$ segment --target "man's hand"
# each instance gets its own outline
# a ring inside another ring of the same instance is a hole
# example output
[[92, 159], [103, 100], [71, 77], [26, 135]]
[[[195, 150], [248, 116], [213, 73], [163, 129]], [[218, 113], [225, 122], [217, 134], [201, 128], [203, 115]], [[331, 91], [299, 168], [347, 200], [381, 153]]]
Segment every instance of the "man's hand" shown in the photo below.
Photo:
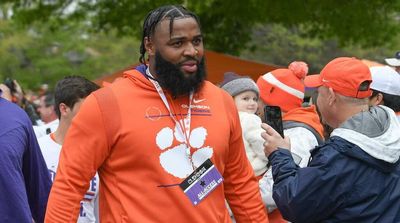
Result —
[[264, 140], [265, 138], [264, 148], [264, 152], [267, 157], [273, 152], [279, 148], [282, 148], [290, 150], [290, 141], [289, 137], [282, 138], [278, 132], [277, 132], [270, 126], [268, 124], [262, 123], [261, 127], [266, 131], [261, 134], [261, 135]]

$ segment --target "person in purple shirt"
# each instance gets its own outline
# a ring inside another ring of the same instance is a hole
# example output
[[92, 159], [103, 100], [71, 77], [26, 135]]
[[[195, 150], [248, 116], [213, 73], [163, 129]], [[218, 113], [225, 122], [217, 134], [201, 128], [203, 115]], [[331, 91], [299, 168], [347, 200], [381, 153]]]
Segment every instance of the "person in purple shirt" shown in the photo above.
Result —
[[49, 174], [34, 133], [30, 119], [24, 111], [14, 103], [10, 102], [1, 96], [2, 92], [0, 87], [0, 192], [1, 196], [0, 201], [0, 222], [34, 222], [38, 223], [44, 221], [46, 206], [51, 186], [51, 182]]

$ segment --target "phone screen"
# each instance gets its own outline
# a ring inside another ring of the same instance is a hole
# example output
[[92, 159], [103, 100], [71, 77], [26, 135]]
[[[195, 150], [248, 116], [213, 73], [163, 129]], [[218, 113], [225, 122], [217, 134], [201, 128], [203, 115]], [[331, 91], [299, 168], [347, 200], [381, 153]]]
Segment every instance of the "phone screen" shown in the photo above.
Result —
[[284, 137], [283, 131], [282, 118], [281, 114], [281, 110], [279, 106], [265, 106], [264, 109], [264, 118], [265, 118], [264, 122], [271, 126], [274, 129], [283, 137]]

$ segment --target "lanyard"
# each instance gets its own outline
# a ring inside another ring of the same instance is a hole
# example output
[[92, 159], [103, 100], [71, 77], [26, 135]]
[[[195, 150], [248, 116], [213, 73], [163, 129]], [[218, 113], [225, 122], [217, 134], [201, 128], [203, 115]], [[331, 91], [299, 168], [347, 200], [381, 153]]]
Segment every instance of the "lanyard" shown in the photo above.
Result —
[[162, 88], [157, 81], [155, 81], [153, 76], [150, 72], [149, 68], [146, 69], [146, 74], [152, 78], [148, 78], [152, 83], [156, 89], [160, 97], [168, 111], [171, 118], [175, 123], [178, 129], [180, 134], [184, 140], [186, 145], [186, 154], [194, 169], [193, 163], [191, 159], [191, 153], [189, 141], [190, 128], [191, 120], [191, 105], [193, 97], [193, 91], [190, 92], [189, 102], [189, 106], [187, 114], [187, 118], [182, 118], [183, 122], [183, 123], [177, 120], [171, 110], [171, 108], [165, 95], [162, 89]]

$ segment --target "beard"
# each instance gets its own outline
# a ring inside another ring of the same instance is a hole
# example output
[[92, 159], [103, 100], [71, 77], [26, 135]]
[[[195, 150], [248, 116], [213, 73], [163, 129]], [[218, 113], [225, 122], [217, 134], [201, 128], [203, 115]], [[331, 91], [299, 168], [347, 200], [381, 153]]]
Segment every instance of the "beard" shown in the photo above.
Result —
[[[204, 63], [204, 56], [199, 63], [195, 58], [188, 58], [184, 61], [177, 64], [171, 63], [164, 59], [159, 52], [156, 52], [155, 59], [155, 68], [157, 76], [156, 80], [158, 81], [162, 88], [168, 90], [171, 94], [173, 98], [177, 98], [178, 96], [182, 96], [189, 95], [191, 91], [196, 93], [201, 87], [204, 82], [206, 75]], [[180, 68], [183, 63], [190, 60], [197, 61], [197, 71], [192, 74], [186, 75], [182, 72]]]

